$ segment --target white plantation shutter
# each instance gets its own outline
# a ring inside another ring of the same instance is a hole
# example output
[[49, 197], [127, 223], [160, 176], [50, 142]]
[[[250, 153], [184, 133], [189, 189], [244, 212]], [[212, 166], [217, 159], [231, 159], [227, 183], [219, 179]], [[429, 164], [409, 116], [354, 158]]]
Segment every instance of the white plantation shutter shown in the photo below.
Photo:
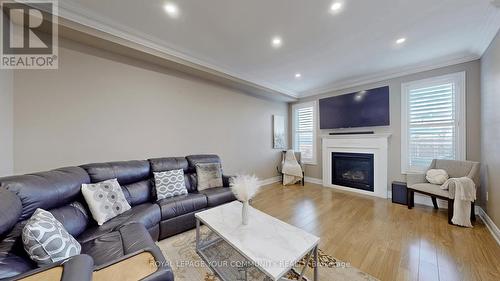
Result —
[[464, 158], [462, 134], [462, 124], [464, 120], [462, 100], [463, 94], [464, 75], [460, 73], [425, 80], [407, 83], [403, 85], [403, 118], [402, 131], [403, 135], [402, 154], [402, 164], [403, 172], [412, 171], [422, 171], [426, 169], [433, 159], [460, 159]]
[[294, 151], [300, 151], [302, 160], [305, 163], [315, 163], [316, 154], [315, 125], [316, 112], [314, 103], [305, 103], [303, 104], [293, 105], [293, 113]]

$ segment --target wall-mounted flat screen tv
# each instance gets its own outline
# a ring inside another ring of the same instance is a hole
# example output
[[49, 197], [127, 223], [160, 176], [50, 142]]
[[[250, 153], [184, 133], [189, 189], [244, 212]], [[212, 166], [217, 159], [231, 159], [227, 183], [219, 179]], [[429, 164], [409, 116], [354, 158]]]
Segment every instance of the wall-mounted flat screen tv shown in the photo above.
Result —
[[389, 90], [389, 86], [377, 88], [338, 96], [321, 99], [319, 101], [320, 125], [320, 129], [333, 129], [359, 127], [384, 126], [390, 125]]

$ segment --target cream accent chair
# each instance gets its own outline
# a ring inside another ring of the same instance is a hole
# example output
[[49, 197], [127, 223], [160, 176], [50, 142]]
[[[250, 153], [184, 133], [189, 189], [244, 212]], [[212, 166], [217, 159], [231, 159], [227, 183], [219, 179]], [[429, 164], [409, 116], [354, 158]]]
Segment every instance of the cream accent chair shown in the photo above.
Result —
[[[408, 209], [414, 208], [414, 194], [415, 192], [431, 196], [433, 204], [435, 209], [438, 209], [436, 197], [448, 201], [448, 223], [452, 224], [451, 220], [453, 216], [453, 207], [455, 187], [453, 183], [450, 184], [448, 190], [442, 190], [439, 185], [431, 184], [426, 180], [425, 173], [421, 174], [408, 174], [407, 175], [407, 195]], [[428, 169], [441, 169], [446, 170], [450, 178], [468, 177], [472, 179], [476, 186], [477, 195], [480, 185], [480, 163], [469, 161], [447, 160], [442, 160], [434, 159]], [[475, 221], [475, 205], [472, 201], [471, 208], [471, 221]]]

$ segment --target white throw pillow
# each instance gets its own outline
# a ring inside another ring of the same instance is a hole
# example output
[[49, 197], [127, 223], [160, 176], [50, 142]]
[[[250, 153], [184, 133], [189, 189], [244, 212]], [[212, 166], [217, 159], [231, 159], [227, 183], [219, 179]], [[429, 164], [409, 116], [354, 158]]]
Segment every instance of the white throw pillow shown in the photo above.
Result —
[[156, 188], [157, 200], [161, 200], [161, 199], [173, 197], [178, 195], [182, 195], [189, 194], [185, 184], [184, 177], [184, 173], [182, 169], [175, 170], [160, 172], [154, 172], [155, 188]]
[[81, 191], [88, 205], [94, 219], [97, 221], [98, 225], [102, 225], [107, 221], [132, 208], [127, 201], [119, 184], [116, 178], [109, 180], [93, 184], [82, 184]]
[[444, 184], [449, 177], [446, 171], [442, 169], [429, 169], [426, 173], [426, 180], [433, 184], [440, 185]]
[[72, 256], [80, 254], [81, 250], [81, 245], [76, 241], [74, 237], [69, 234], [61, 223], [49, 212], [42, 209], [38, 208], [27, 222], [22, 231], [22, 240], [24, 248], [32, 260], [36, 262], [40, 266], [46, 265], [63, 260]]

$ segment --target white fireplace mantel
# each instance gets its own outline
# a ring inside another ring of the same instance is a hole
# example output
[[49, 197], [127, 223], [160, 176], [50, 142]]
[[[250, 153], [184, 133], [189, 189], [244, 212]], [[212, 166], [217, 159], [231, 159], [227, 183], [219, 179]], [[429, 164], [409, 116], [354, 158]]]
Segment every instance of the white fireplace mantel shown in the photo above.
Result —
[[[387, 175], [388, 167], [388, 145], [391, 134], [367, 134], [365, 135], [328, 135], [322, 136], [322, 150], [323, 172], [323, 186], [353, 192], [379, 197], [383, 198], [387, 198], [388, 177]], [[359, 153], [374, 154], [374, 192], [342, 186], [332, 184], [332, 152]]]

